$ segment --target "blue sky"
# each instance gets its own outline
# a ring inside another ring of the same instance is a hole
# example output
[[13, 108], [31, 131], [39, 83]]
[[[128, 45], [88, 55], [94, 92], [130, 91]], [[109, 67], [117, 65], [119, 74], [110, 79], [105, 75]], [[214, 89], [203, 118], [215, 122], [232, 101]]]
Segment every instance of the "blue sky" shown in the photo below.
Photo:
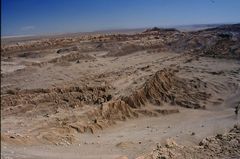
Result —
[[224, 23], [231, 23], [240, 22], [240, 0], [2, 0], [1, 11], [2, 18], [1, 29], [3, 36], [10, 35], [44, 34], [54, 33], [75, 32], [80, 32], [109, 29], [130, 28], [134, 28], [158, 26], [163, 26], [189, 24], [201, 24]]

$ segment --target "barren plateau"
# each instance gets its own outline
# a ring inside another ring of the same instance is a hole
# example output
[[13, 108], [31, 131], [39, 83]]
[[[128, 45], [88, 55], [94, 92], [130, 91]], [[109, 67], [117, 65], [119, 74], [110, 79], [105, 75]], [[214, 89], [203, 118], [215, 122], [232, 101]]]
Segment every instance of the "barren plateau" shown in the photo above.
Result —
[[44, 159], [76, 158], [87, 159], [122, 159], [197, 158], [240, 158], [239, 117], [234, 113], [236, 105], [240, 105], [240, 24], [233, 24], [203, 30], [183, 32], [172, 28], [167, 29], [155, 28], [148, 29], [143, 32], [128, 34], [118, 34], [110, 33], [94, 34], [36, 39], [10, 42], [3, 42], [1, 49], [1, 146], [2, 150], [1, 158], [6, 159]]

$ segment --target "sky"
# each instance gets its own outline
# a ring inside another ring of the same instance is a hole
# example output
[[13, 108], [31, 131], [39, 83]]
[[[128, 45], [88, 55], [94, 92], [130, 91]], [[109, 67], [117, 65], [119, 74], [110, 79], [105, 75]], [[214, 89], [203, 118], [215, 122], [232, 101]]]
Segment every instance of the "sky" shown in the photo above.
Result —
[[202, 24], [231, 23], [240, 23], [240, 0], [1, 0], [1, 36], [26, 35], [35, 35], [60, 33], [79, 32], [86, 32], [100, 30], [131, 28], [141, 28], [157, 26], [170, 26], [179, 25]]

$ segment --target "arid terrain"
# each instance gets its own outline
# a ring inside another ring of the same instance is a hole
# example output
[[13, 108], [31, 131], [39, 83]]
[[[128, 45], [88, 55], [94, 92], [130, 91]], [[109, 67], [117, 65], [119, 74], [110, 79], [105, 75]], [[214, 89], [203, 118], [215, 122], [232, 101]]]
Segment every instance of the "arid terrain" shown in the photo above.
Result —
[[240, 158], [240, 117], [234, 113], [236, 107], [240, 102], [240, 24], [233, 25], [223, 25], [218, 27], [195, 31], [182, 31], [172, 28], [153, 28], [137, 33], [96, 33], [72, 36], [46, 37], [35, 39], [2, 40], [1, 51], [1, 146], [2, 150], [1, 159], [58, 159], [62, 158], [75, 159], [154, 159], [177, 158]]

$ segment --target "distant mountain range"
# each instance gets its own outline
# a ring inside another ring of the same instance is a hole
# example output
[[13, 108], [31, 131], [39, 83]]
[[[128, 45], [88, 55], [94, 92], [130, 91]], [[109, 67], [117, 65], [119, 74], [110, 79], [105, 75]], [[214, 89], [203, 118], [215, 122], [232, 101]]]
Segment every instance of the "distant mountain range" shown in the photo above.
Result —
[[[1, 36], [1, 42], [4, 43], [14, 42], [19, 41], [32, 40], [44, 38], [52, 38], [68, 36], [77, 36], [81, 35], [98, 34], [112, 34], [116, 33], [123, 34], [134, 34], [142, 32], [151, 27], [145, 27], [143, 28], [129, 28], [117, 29], [99, 30], [94, 31], [90, 32], [84, 32], [66, 33], [51, 34], [37, 35], [25, 35], [7, 36]], [[223, 23], [219, 24], [202, 24], [184, 25], [166, 26], [157, 26], [160, 28], [175, 28], [180, 31], [194, 31], [206, 29], [210, 28], [214, 28], [223, 25], [227, 25]]]

